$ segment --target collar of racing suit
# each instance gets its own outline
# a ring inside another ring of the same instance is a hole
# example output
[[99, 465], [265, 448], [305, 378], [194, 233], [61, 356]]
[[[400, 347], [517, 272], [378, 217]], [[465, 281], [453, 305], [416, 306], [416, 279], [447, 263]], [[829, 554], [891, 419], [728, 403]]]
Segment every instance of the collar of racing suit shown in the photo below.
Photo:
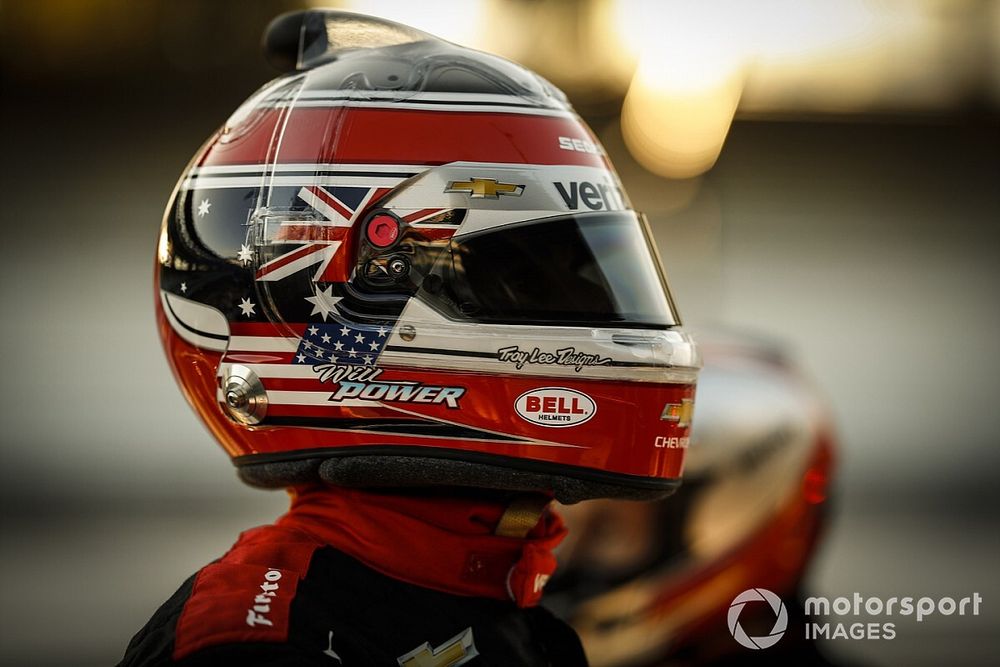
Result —
[[545, 584], [557, 565], [552, 551], [568, 533], [560, 516], [547, 507], [549, 499], [543, 498], [537, 512], [514, 512], [513, 522], [511, 508], [524, 503], [522, 499], [493, 498], [462, 491], [387, 492], [315, 485], [293, 488], [291, 510], [276, 522], [279, 526], [303, 531], [390, 577], [446, 593], [514, 601], [521, 608], [538, 604]]

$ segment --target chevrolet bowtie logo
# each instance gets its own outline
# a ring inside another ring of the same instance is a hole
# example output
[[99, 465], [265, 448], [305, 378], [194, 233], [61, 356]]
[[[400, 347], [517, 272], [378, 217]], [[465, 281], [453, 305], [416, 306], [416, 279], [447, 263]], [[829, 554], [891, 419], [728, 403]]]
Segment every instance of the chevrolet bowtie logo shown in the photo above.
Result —
[[690, 425], [693, 414], [694, 403], [693, 399], [687, 398], [682, 398], [680, 404], [666, 404], [661, 414], [661, 420], [675, 423], [679, 428], [685, 428]]
[[520, 196], [524, 189], [523, 185], [499, 182], [495, 179], [483, 178], [472, 178], [467, 181], [449, 181], [445, 193], [462, 193], [467, 194], [472, 198], [483, 198], [498, 199], [502, 195]]
[[408, 653], [397, 658], [397, 664], [402, 667], [458, 667], [472, 660], [479, 655], [473, 640], [472, 628], [466, 628], [462, 633], [448, 640], [436, 648], [432, 648], [428, 641]]

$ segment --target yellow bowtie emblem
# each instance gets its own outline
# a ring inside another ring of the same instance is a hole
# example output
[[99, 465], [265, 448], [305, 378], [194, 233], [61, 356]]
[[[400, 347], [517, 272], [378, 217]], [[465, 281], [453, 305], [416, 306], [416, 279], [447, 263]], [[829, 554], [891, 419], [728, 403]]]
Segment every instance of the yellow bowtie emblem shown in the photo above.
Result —
[[689, 426], [692, 420], [694, 404], [693, 399], [687, 398], [683, 398], [680, 404], [666, 404], [661, 414], [661, 420], [675, 423], [679, 428], [685, 428]]
[[432, 648], [428, 641], [404, 655], [397, 658], [398, 665], [402, 667], [457, 667], [464, 664], [479, 655], [473, 640], [471, 627], [443, 643], [436, 648]]
[[501, 195], [520, 196], [524, 189], [523, 185], [499, 182], [495, 179], [485, 178], [472, 178], [466, 181], [450, 181], [444, 192], [448, 193], [462, 193], [467, 194], [472, 198], [482, 198], [499, 199]]

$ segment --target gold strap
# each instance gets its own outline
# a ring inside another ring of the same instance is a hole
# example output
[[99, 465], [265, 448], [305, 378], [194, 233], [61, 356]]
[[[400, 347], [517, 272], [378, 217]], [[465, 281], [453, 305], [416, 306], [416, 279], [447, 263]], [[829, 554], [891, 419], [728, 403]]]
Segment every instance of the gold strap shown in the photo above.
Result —
[[540, 494], [527, 494], [518, 497], [509, 504], [497, 525], [495, 535], [503, 537], [520, 538], [526, 537], [529, 531], [537, 525], [543, 513], [551, 502], [550, 498]]

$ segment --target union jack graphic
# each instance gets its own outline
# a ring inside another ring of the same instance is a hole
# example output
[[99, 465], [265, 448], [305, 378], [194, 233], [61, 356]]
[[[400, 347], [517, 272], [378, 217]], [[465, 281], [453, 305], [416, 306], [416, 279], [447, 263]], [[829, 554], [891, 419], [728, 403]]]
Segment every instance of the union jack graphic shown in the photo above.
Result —
[[388, 188], [325, 187], [312, 185], [299, 189], [297, 196], [323, 217], [318, 220], [297, 220], [282, 222], [267, 243], [282, 246], [295, 246], [270, 259], [258, 268], [254, 279], [261, 281], [276, 281], [318, 263], [318, 268], [313, 278], [314, 282], [344, 282], [347, 278], [345, 262], [334, 262], [352, 227], [369, 205], [389, 192]]
[[[369, 209], [392, 190], [386, 187], [355, 187], [311, 185], [299, 188], [297, 197], [319, 214], [322, 219], [302, 219], [282, 221], [274, 231], [269, 230], [266, 244], [274, 254], [258, 267], [254, 278], [259, 281], [277, 281], [319, 263], [313, 278], [313, 282], [347, 282], [352, 268], [348, 252], [340, 252], [355, 225]], [[436, 224], [441, 215], [451, 209], [433, 208], [410, 212], [401, 219], [419, 229], [431, 239], [449, 238], [457, 228], [456, 224]]]

